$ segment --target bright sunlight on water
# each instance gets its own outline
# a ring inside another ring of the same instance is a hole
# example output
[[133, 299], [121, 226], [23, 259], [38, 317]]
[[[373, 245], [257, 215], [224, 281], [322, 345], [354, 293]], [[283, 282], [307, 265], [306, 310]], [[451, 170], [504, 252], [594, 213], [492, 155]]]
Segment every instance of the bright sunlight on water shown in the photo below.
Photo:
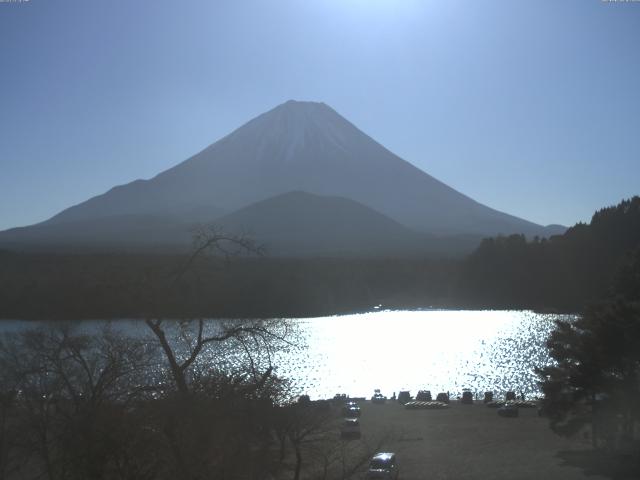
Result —
[[[559, 315], [546, 315], [525, 311], [470, 311], [431, 310], [427, 311], [386, 311], [308, 319], [291, 319], [296, 323], [301, 345], [277, 356], [275, 363], [279, 375], [293, 380], [296, 392], [309, 394], [313, 399], [333, 397], [338, 392], [357, 397], [370, 397], [377, 387], [387, 396], [405, 389], [415, 395], [419, 389], [430, 390], [434, 396], [441, 391], [457, 395], [466, 387], [480, 395], [485, 391], [492, 391], [499, 397], [511, 389], [530, 398], [539, 394], [534, 368], [550, 363], [545, 342]], [[109, 322], [131, 335], [148, 335], [151, 342], [155, 342], [143, 321], [124, 320]], [[7, 332], [36, 326], [39, 322], [4, 321], [0, 326], [0, 331]], [[108, 322], [102, 321], [85, 321], [80, 328], [86, 331], [95, 331]]]
[[279, 373], [298, 379], [301, 390], [314, 398], [328, 398], [337, 393], [370, 397], [375, 388], [380, 388], [385, 396], [408, 388], [414, 396], [419, 389], [431, 390], [433, 395], [441, 391], [457, 394], [465, 387], [479, 393], [490, 390], [500, 395], [509, 390], [532, 397], [539, 393], [533, 368], [550, 363], [545, 343], [557, 315], [544, 315], [526, 311], [382, 311], [380, 312], [299, 320], [301, 329], [307, 348], [298, 352], [293, 352], [282, 358]]

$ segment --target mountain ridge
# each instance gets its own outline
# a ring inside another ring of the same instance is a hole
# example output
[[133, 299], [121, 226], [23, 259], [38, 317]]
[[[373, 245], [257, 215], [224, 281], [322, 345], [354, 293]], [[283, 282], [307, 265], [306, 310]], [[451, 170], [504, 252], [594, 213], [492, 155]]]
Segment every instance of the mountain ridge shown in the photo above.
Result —
[[321, 196], [300, 191], [291, 191], [249, 205], [216, 220], [216, 224], [228, 232], [239, 234], [246, 234], [264, 246], [268, 254], [304, 256], [311, 255], [342, 255], [349, 254], [358, 256], [375, 253], [384, 254], [410, 250], [416, 253], [422, 253], [424, 249], [425, 236], [411, 230], [397, 222], [366, 206], [347, 198]]
[[[295, 101], [291, 100], [259, 115], [189, 158], [147, 180], [138, 180], [117, 186], [102, 194], [64, 210], [39, 225], [61, 224], [124, 215], [147, 215], [181, 219], [186, 223], [196, 220], [193, 212], [210, 212], [213, 219], [287, 192], [300, 191], [319, 196], [347, 198], [370, 208], [412, 230], [432, 235], [468, 235], [491, 236], [500, 234], [523, 233], [529, 236], [561, 233], [563, 228], [545, 227], [487, 207], [448, 186], [388, 150], [324, 103]], [[197, 221], [206, 220], [206, 216], [198, 215]]]

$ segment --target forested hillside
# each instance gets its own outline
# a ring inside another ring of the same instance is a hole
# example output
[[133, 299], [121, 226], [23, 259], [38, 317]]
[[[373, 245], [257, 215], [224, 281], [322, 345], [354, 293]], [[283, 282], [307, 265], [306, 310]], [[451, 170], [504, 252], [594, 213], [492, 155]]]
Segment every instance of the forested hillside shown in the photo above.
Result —
[[202, 258], [186, 275], [176, 280], [176, 270], [188, 259], [187, 255], [147, 254], [65, 254], [0, 252], [0, 318], [45, 318], [68, 319], [97, 318], [144, 318], [153, 313], [167, 318], [316, 316], [370, 310], [374, 308], [508, 308], [580, 312], [591, 302], [610, 296], [612, 292], [628, 298], [640, 298], [640, 197], [635, 197], [596, 212], [589, 224], [577, 224], [561, 236], [529, 241], [521, 235], [485, 239], [474, 253], [462, 260], [415, 257], [357, 258], [306, 258], [242, 257], [225, 261], [210, 257]]
[[614, 284], [620, 283], [622, 291], [637, 288], [639, 283], [633, 272], [632, 263], [638, 261], [640, 245], [640, 197], [636, 196], [617, 205], [596, 211], [589, 224], [578, 224], [571, 228], [563, 235], [528, 241], [521, 235], [485, 239], [478, 248], [462, 265], [456, 290], [458, 296], [469, 306], [497, 308], [507, 307], [572, 310], [579, 310], [592, 300], [596, 300], [609, 295]]

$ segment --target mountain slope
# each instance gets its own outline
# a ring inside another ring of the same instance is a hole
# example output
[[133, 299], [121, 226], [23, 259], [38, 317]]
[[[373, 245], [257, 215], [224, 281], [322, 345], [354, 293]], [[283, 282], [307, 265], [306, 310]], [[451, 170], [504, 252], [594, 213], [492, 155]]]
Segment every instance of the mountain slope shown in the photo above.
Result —
[[[210, 222], [228, 233], [248, 236], [257, 243], [265, 247], [268, 255], [304, 257], [309, 256], [407, 256], [420, 255], [457, 256], [469, 253], [480, 243], [481, 237], [472, 235], [444, 237], [438, 237], [414, 231], [372, 209], [350, 199], [315, 195], [298, 191], [279, 195], [257, 202]], [[199, 223], [192, 220], [169, 216], [133, 214], [60, 222], [50, 222], [0, 232], [0, 245], [15, 249], [95, 252], [106, 251], [155, 251], [159, 252], [182, 251], [191, 247], [194, 231]], [[198, 212], [201, 217], [210, 218], [205, 212]]]
[[143, 214], [164, 215], [169, 209], [174, 215], [198, 208], [210, 208], [230, 212], [264, 199], [290, 191], [304, 191], [319, 195], [344, 197], [357, 201], [413, 229], [435, 234], [464, 234], [487, 235], [518, 233], [530, 235], [544, 235], [548, 233], [544, 227], [489, 208], [456, 191], [395, 155], [366, 135], [326, 105], [321, 103], [289, 101], [259, 116], [189, 159], [149, 180], [140, 180], [118, 187], [64, 211], [52, 218], [46, 223], [60, 223], [116, 215]]
[[290, 192], [250, 205], [220, 219], [216, 222], [226, 231], [237, 233], [246, 233], [258, 242], [263, 243], [269, 254], [301, 255], [388, 254], [411, 251], [416, 253], [425, 250], [425, 236], [417, 233], [365, 206], [349, 199], [314, 195], [303, 192]]

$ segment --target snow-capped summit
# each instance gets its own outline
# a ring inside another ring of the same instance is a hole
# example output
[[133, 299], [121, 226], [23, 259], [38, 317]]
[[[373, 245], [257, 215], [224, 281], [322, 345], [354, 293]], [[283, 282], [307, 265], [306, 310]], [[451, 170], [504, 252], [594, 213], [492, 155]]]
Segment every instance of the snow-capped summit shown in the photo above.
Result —
[[[348, 149], [350, 137], [358, 136], [361, 132], [332, 109], [324, 103], [290, 100], [257, 117], [232, 133], [227, 139], [242, 143], [258, 143], [256, 154], [256, 161], [270, 161], [280, 163], [287, 163], [293, 161], [304, 161], [304, 155], [300, 155], [306, 146], [310, 148], [326, 146], [343, 149]], [[269, 150], [275, 146], [280, 147], [280, 151], [276, 154]]]

